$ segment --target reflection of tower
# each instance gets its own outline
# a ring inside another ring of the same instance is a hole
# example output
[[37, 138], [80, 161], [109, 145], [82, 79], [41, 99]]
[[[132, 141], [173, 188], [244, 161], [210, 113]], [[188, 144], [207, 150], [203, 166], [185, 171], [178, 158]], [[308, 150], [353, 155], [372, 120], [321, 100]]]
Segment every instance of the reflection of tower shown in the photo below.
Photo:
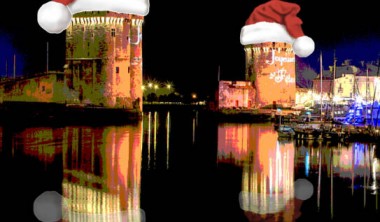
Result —
[[65, 96], [71, 102], [75, 102], [79, 97], [83, 97], [83, 102], [107, 107], [130, 108], [137, 108], [142, 111], [142, 92], [141, 88], [142, 80], [142, 36], [141, 32], [143, 20], [142, 16], [104, 11], [105, 12], [84, 12], [76, 14], [66, 32], [66, 70], [65, 70], [67, 89]]
[[246, 80], [253, 82], [256, 89], [256, 97], [254, 100], [257, 106], [263, 106], [274, 103], [286, 105], [290, 106], [294, 103], [296, 91], [295, 74], [295, 56], [291, 44], [273, 42], [268, 42], [264, 43], [245, 45], [246, 65]]
[[252, 214], [264, 216], [268, 214], [283, 214], [286, 219], [293, 218], [296, 212], [288, 211], [293, 207], [294, 189], [294, 143], [279, 143], [277, 140], [277, 135], [272, 126], [241, 124], [224, 124], [218, 126], [218, 162], [225, 162], [243, 166], [242, 185], [242, 191], [240, 197], [240, 205], [250, 218]]
[[63, 216], [65, 221], [143, 221], [143, 215], [140, 209], [140, 173], [141, 169], [142, 131], [142, 125], [141, 122], [133, 126], [115, 127], [111, 127], [104, 129], [82, 128], [71, 128], [67, 130], [63, 137], [63, 158], [64, 178], [62, 183], [64, 199], [66, 203]]

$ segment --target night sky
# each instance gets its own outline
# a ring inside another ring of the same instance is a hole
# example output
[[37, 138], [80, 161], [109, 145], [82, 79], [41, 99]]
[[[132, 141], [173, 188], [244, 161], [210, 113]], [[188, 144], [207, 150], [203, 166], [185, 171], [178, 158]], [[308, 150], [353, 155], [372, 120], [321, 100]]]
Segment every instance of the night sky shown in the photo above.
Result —
[[[150, 11], [146, 17], [143, 26], [143, 77], [164, 81], [172, 81], [179, 92], [186, 93], [196, 92], [202, 95], [206, 95], [214, 91], [214, 87], [218, 79], [218, 66], [220, 65], [220, 80], [243, 80], [245, 67], [243, 47], [240, 43], [240, 31], [248, 17], [255, 7], [267, 1], [241, 0], [182, 0], [151, 0]], [[311, 0], [289, 1], [295, 2], [301, 6], [301, 10], [298, 16], [303, 20], [303, 32], [315, 41], [316, 48], [313, 54], [300, 60], [309, 65], [319, 72], [319, 55], [322, 50], [325, 70], [333, 63], [333, 52], [335, 49], [338, 65], [350, 58], [353, 64], [358, 64], [362, 61], [369, 62], [378, 60], [380, 52], [380, 23], [377, 17], [378, 8], [373, 1], [366, 0], [358, 1], [354, 4], [337, 0], [332, 6], [332, 1], [324, 0], [315, 1]], [[21, 5], [20, 1], [10, 1], [2, 7], [0, 26], [0, 75], [5, 76], [6, 69], [5, 64], [8, 59], [8, 76], [13, 72], [13, 55], [16, 54], [17, 62], [16, 72], [18, 76], [46, 71], [46, 43], [49, 42], [49, 70], [62, 70], [65, 60], [65, 33], [58, 34], [50, 34], [41, 29], [37, 22], [37, 12], [40, 6], [47, 1], [41, 0], [23, 0]]]

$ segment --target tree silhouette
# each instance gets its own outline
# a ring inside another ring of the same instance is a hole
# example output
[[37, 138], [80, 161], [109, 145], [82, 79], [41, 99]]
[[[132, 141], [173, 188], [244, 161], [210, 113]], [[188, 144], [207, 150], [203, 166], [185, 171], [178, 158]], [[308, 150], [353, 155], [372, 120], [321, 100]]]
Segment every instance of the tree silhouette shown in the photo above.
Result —
[[317, 73], [310, 65], [306, 64], [299, 59], [296, 62], [296, 83], [298, 87], [303, 88], [312, 88], [313, 86], [313, 81], [318, 75]]

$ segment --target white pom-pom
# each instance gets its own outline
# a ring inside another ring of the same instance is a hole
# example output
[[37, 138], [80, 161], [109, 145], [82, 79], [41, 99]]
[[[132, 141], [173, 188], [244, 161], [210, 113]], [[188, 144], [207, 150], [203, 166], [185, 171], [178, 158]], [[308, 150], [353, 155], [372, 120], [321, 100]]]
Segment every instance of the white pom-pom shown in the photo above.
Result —
[[306, 57], [313, 53], [313, 52], [315, 48], [315, 44], [313, 40], [310, 37], [306, 36], [302, 36], [297, 38], [296, 38], [294, 42], [293, 43], [293, 50], [296, 55], [300, 57]]
[[52, 1], [51, 1], [42, 5], [38, 11], [37, 15], [37, 19], [40, 26], [45, 30], [50, 33], [56, 34], [60, 33], [66, 29], [69, 25], [71, 21], [72, 17], [72, 15], [68, 7], [60, 3]]

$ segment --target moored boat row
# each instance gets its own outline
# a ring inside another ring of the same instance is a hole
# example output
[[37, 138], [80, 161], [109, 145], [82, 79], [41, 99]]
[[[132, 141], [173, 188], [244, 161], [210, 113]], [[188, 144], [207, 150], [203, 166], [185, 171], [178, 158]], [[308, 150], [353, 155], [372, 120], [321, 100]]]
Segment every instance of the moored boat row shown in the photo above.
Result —
[[300, 140], [323, 140], [328, 141], [347, 142], [352, 141], [371, 142], [380, 141], [380, 129], [369, 126], [338, 125], [333, 124], [317, 123], [297, 123], [299, 124], [286, 125], [282, 125], [276, 129], [278, 133], [278, 138], [282, 137], [283, 138], [285, 134], [284, 129], [287, 131], [292, 131], [293, 133], [286, 134], [288, 138]]

